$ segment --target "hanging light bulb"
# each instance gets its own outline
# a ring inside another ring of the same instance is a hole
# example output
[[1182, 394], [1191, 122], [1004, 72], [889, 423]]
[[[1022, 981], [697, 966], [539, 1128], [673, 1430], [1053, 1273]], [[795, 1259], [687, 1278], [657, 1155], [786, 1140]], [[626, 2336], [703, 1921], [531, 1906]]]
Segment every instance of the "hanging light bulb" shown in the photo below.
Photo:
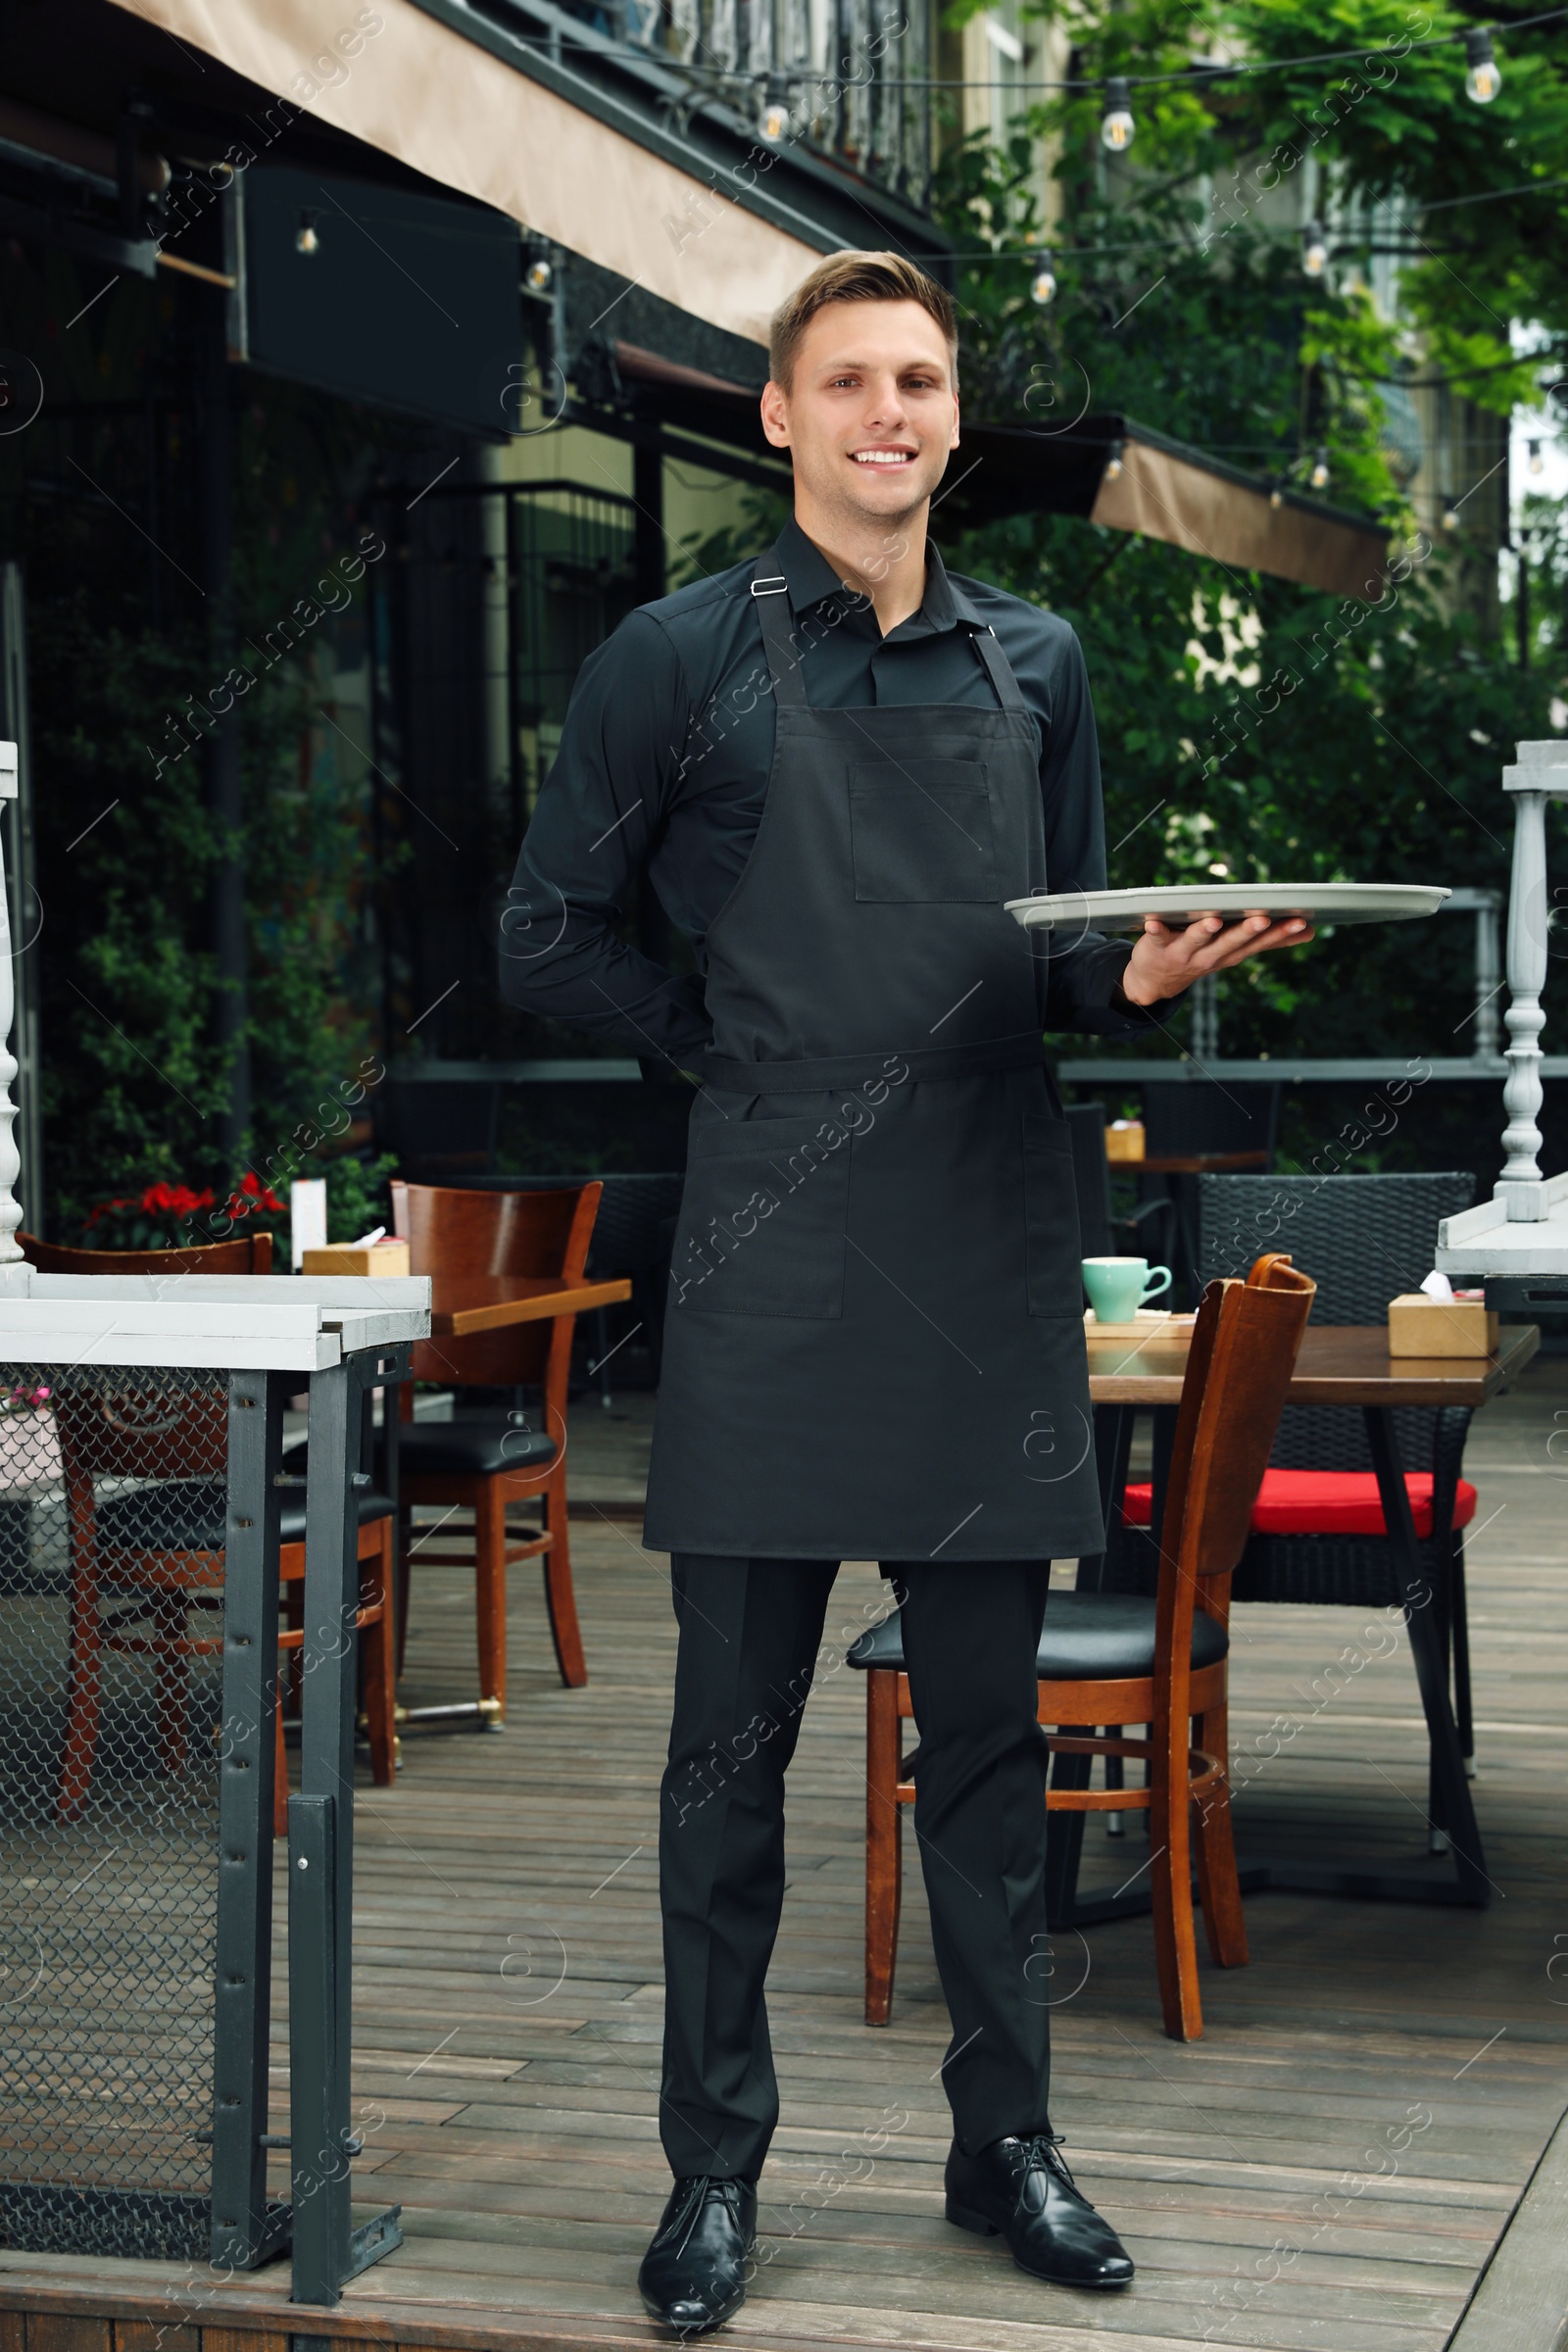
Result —
[[1302, 231], [1302, 268], [1305, 274], [1314, 278], [1321, 277], [1325, 272], [1329, 258], [1324, 229], [1320, 221], [1312, 219]]
[[1136, 126], [1131, 109], [1129, 80], [1124, 77], [1117, 76], [1108, 78], [1104, 86], [1105, 109], [1101, 125], [1101, 139], [1105, 148], [1114, 153], [1124, 152], [1133, 143]]
[[1120, 439], [1112, 443], [1104, 473], [1104, 480], [1114, 480], [1120, 477], [1124, 469], [1123, 456], [1124, 444]]
[[1496, 97], [1502, 76], [1494, 59], [1491, 33], [1485, 27], [1472, 27], [1465, 32], [1466, 71], [1465, 89], [1470, 99], [1478, 104], [1489, 104]]
[[553, 281], [554, 271], [553, 265], [546, 255], [538, 255], [529, 263], [525, 271], [524, 282], [528, 290], [536, 295], [541, 295], [549, 291]]
[[1540, 475], [1544, 469], [1544, 462], [1542, 452], [1542, 445], [1540, 439], [1531, 439], [1527, 445], [1528, 470], [1533, 475]]
[[1460, 519], [1457, 509], [1450, 503], [1444, 507], [1441, 519], [1443, 529], [1447, 532], [1457, 532]]
[[296, 251], [305, 256], [313, 256], [318, 251], [319, 241], [315, 223], [318, 216], [314, 212], [302, 211], [299, 218], [299, 222], [294, 241]]
[[776, 146], [782, 144], [789, 136], [792, 125], [789, 87], [778, 75], [769, 75], [759, 114], [759, 134], [764, 143]]
[[1057, 281], [1052, 266], [1052, 258], [1049, 251], [1040, 251], [1030, 257], [1031, 275], [1030, 284], [1030, 298], [1037, 306], [1044, 307], [1050, 304], [1057, 291]]
[[1315, 490], [1321, 490], [1327, 485], [1329, 478], [1329, 468], [1326, 449], [1320, 446], [1317, 451], [1309, 478], [1311, 487]]
[[1278, 510], [1283, 506], [1283, 492], [1276, 483], [1269, 491], [1269, 502], [1271, 509]]

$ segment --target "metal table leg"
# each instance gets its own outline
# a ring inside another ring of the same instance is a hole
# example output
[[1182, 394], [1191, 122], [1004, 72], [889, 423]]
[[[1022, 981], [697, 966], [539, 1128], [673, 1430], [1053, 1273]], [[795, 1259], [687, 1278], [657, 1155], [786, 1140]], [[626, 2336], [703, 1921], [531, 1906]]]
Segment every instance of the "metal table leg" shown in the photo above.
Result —
[[1466, 1900], [1485, 1908], [1491, 1892], [1448, 1689], [1448, 1593], [1430, 1587], [1424, 1575], [1391, 1412], [1381, 1407], [1366, 1407], [1364, 1418], [1431, 1743], [1432, 1788], [1442, 1813], [1436, 1826], [1446, 1832], [1453, 1853], [1458, 1883]]
[[289, 1804], [291, 2082], [291, 2145], [294, 2210], [293, 2302], [331, 2306], [345, 2281], [402, 2241], [395, 2208], [354, 2228], [351, 2216], [351, 2159], [358, 2147], [351, 2127], [353, 1796], [358, 1599], [358, 1491], [369, 1476], [360, 1468], [365, 1392], [406, 1374], [407, 1351], [349, 1358], [312, 1376], [308, 1474], [300, 1793]]
[[295, 1376], [248, 1370], [229, 1374], [227, 1525], [224, 1574], [216, 1973], [211, 2259], [215, 2266], [249, 2270], [282, 2249], [289, 2233], [289, 2207], [267, 2197], [274, 1717], [276, 1707], [281, 1434], [285, 1395]]

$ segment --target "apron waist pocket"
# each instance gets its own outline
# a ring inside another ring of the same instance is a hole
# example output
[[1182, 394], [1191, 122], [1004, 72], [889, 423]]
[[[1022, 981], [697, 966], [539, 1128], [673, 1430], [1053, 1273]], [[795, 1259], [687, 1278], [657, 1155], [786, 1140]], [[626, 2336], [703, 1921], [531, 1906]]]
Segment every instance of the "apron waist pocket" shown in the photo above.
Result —
[[830, 1120], [791, 1118], [693, 1127], [671, 1268], [670, 1312], [837, 1320], [843, 1315], [851, 1134]]

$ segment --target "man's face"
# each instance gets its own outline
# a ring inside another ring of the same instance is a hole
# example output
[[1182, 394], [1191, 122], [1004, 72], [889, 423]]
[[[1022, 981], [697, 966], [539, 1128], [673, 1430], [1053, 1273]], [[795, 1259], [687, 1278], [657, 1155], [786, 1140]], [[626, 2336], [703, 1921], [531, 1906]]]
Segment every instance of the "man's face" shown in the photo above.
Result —
[[914, 302], [858, 301], [828, 303], [809, 322], [799, 346], [789, 390], [770, 382], [762, 393], [762, 422], [769, 442], [792, 453], [798, 501], [863, 520], [900, 521], [927, 501], [944, 474], [949, 454], [958, 443], [958, 410], [952, 356], [938, 322]]

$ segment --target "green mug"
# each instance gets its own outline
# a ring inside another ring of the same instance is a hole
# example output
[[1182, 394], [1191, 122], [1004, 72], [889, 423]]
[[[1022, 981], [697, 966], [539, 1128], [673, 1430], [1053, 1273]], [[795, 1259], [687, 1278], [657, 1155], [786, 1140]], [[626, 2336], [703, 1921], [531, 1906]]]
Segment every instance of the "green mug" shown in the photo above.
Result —
[[1115, 1256], [1102, 1256], [1082, 1259], [1082, 1282], [1098, 1320], [1105, 1323], [1132, 1322], [1139, 1307], [1169, 1289], [1173, 1277], [1168, 1266], [1150, 1267], [1147, 1259]]

